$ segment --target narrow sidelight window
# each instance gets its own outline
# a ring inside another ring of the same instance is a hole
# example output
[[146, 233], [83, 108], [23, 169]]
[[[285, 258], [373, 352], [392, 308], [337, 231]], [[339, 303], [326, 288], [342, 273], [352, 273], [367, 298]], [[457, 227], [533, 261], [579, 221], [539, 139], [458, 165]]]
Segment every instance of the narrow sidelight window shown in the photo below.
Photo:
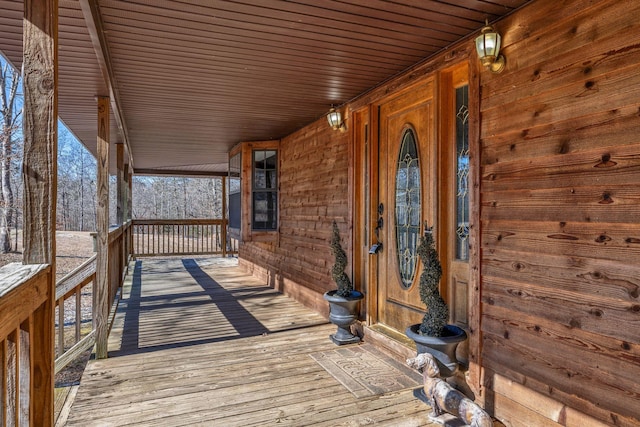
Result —
[[457, 165], [456, 202], [456, 259], [466, 262], [469, 258], [469, 195], [468, 188], [469, 166], [469, 159], [468, 120], [469, 116], [468, 103], [468, 84], [456, 89], [456, 161]]

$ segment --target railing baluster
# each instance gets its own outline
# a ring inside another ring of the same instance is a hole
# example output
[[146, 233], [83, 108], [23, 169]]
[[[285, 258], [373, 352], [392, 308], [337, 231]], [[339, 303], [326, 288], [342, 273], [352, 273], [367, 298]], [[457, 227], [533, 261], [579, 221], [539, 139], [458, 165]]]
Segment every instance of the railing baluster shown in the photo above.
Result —
[[7, 375], [7, 368], [8, 364], [7, 355], [7, 339], [0, 340], [0, 411], [0, 426], [7, 426], [7, 409], [8, 405], [7, 398], [7, 387], [8, 382]]
[[19, 377], [18, 386], [18, 426], [24, 426], [29, 425], [30, 415], [31, 366], [30, 347], [30, 338], [32, 327], [31, 323], [32, 317], [31, 315], [21, 326], [18, 331], [19, 337], [18, 348], [18, 373]]
[[16, 357], [17, 347], [17, 331], [13, 330], [6, 339], [7, 366], [6, 364], [7, 380], [6, 398], [7, 402], [7, 416], [6, 414], [7, 425], [19, 425], [17, 421], [18, 396], [17, 392], [18, 384], [18, 366]]
[[76, 299], [76, 306], [75, 329], [75, 338], [76, 342], [80, 341], [81, 337], [81, 331], [82, 313], [81, 308], [82, 308], [81, 304], [82, 288], [78, 288], [75, 293]]
[[64, 297], [57, 302], [58, 314], [58, 356], [63, 354], [65, 350], [64, 345]]
[[220, 230], [220, 226], [216, 224], [215, 229], [215, 244], [216, 252], [222, 252], [222, 247]]

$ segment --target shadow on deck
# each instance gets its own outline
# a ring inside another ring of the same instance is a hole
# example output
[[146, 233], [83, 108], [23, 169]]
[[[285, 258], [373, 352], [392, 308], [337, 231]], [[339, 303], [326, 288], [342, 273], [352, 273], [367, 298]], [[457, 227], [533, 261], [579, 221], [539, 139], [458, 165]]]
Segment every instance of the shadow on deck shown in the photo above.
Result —
[[415, 426], [429, 425], [428, 408], [414, 397], [412, 387], [384, 394], [357, 398], [309, 355], [336, 349], [327, 336], [335, 330], [323, 317], [263, 284], [237, 267], [235, 259], [208, 258], [204, 259], [138, 260], [125, 285], [125, 290], [109, 340], [109, 359], [90, 361], [84, 374], [66, 425], [71, 426], [167, 425], [246, 426], [362, 425]]

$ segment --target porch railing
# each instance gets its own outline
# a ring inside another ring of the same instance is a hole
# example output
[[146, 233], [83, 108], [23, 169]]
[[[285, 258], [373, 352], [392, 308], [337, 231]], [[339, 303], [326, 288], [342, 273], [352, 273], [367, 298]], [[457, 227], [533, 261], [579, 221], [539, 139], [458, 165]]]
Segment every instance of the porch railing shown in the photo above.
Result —
[[10, 264], [0, 269], [0, 425], [49, 425], [48, 417], [53, 409], [51, 363], [52, 354], [46, 348], [52, 348], [53, 315], [52, 292], [50, 288], [52, 271], [50, 265], [32, 265]]
[[[0, 425], [47, 425], [53, 411], [52, 384], [42, 384], [53, 379], [47, 374], [55, 364], [54, 372], [58, 372], [85, 350], [91, 348], [95, 342], [94, 318], [96, 309], [89, 291], [95, 292], [96, 274], [96, 258], [92, 257], [57, 283], [55, 293], [49, 286], [53, 273], [50, 265], [29, 265], [13, 264], [0, 268]], [[238, 253], [234, 240], [228, 241], [226, 237], [226, 220], [136, 220], [109, 231], [109, 295], [112, 307], [116, 305], [131, 254], [139, 256], [150, 255], [227, 254]], [[82, 308], [88, 306], [81, 300], [90, 296], [92, 300], [90, 314]], [[56, 347], [56, 355], [44, 350]]]
[[237, 253], [237, 240], [229, 239], [226, 231], [227, 221], [222, 219], [161, 220], [141, 219], [134, 219], [133, 224], [132, 238], [133, 246], [133, 255], [136, 257], [166, 255], [183, 255], [216, 254], [226, 255]]
[[[92, 288], [95, 281], [95, 275], [96, 257], [94, 256], [60, 280], [56, 286], [56, 316], [57, 320], [56, 331], [56, 351], [55, 372], [57, 373], [78, 357], [83, 352], [92, 347], [95, 342], [95, 332], [93, 328], [93, 313]], [[92, 302], [86, 302], [90, 297]]]
[[131, 242], [132, 230], [132, 222], [130, 221], [119, 227], [110, 230], [108, 242], [109, 246], [109, 267], [110, 301], [114, 301], [128, 271], [128, 264], [129, 258], [132, 252]]
[[[56, 286], [56, 299], [55, 303], [57, 323], [56, 330], [56, 351], [55, 372], [58, 372], [95, 344], [95, 326], [93, 320], [95, 316], [95, 300], [92, 295], [96, 277], [96, 257], [94, 256], [59, 281]], [[109, 300], [112, 305], [119, 300], [118, 293], [126, 277], [131, 245], [131, 223], [129, 222], [121, 226], [110, 230], [108, 239], [109, 245]]]
[[[49, 425], [53, 412], [53, 373], [51, 369], [55, 362], [54, 372], [58, 372], [84, 350], [91, 348], [95, 341], [95, 333], [93, 323], [95, 309], [91, 296], [87, 294], [96, 282], [96, 260], [94, 256], [58, 282], [54, 293], [50, 285], [53, 273], [50, 265], [44, 264], [31, 265], [11, 264], [0, 268], [0, 425]], [[131, 222], [110, 231], [109, 236], [109, 294], [112, 301], [118, 301], [117, 294], [122, 285], [131, 247]], [[83, 312], [82, 307], [91, 306], [90, 313]], [[83, 298], [91, 298], [90, 304], [82, 303]], [[57, 356], [46, 349], [53, 349], [55, 344]], [[53, 318], [57, 318], [57, 328]]]

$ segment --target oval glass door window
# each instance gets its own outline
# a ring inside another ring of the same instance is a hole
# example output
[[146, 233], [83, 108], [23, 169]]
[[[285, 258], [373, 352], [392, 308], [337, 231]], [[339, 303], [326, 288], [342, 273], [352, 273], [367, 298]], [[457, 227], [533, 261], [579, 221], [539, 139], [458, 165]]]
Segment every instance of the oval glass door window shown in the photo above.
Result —
[[410, 288], [414, 280], [417, 267], [418, 258], [416, 250], [419, 243], [421, 220], [421, 176], [416, 138], [413, 128], [406, 128], [403, 132], [397, 164], [395, 194], [395, 215], [396, 245], [398, 257], [398, 265], [402, 285], [404, 289]]

